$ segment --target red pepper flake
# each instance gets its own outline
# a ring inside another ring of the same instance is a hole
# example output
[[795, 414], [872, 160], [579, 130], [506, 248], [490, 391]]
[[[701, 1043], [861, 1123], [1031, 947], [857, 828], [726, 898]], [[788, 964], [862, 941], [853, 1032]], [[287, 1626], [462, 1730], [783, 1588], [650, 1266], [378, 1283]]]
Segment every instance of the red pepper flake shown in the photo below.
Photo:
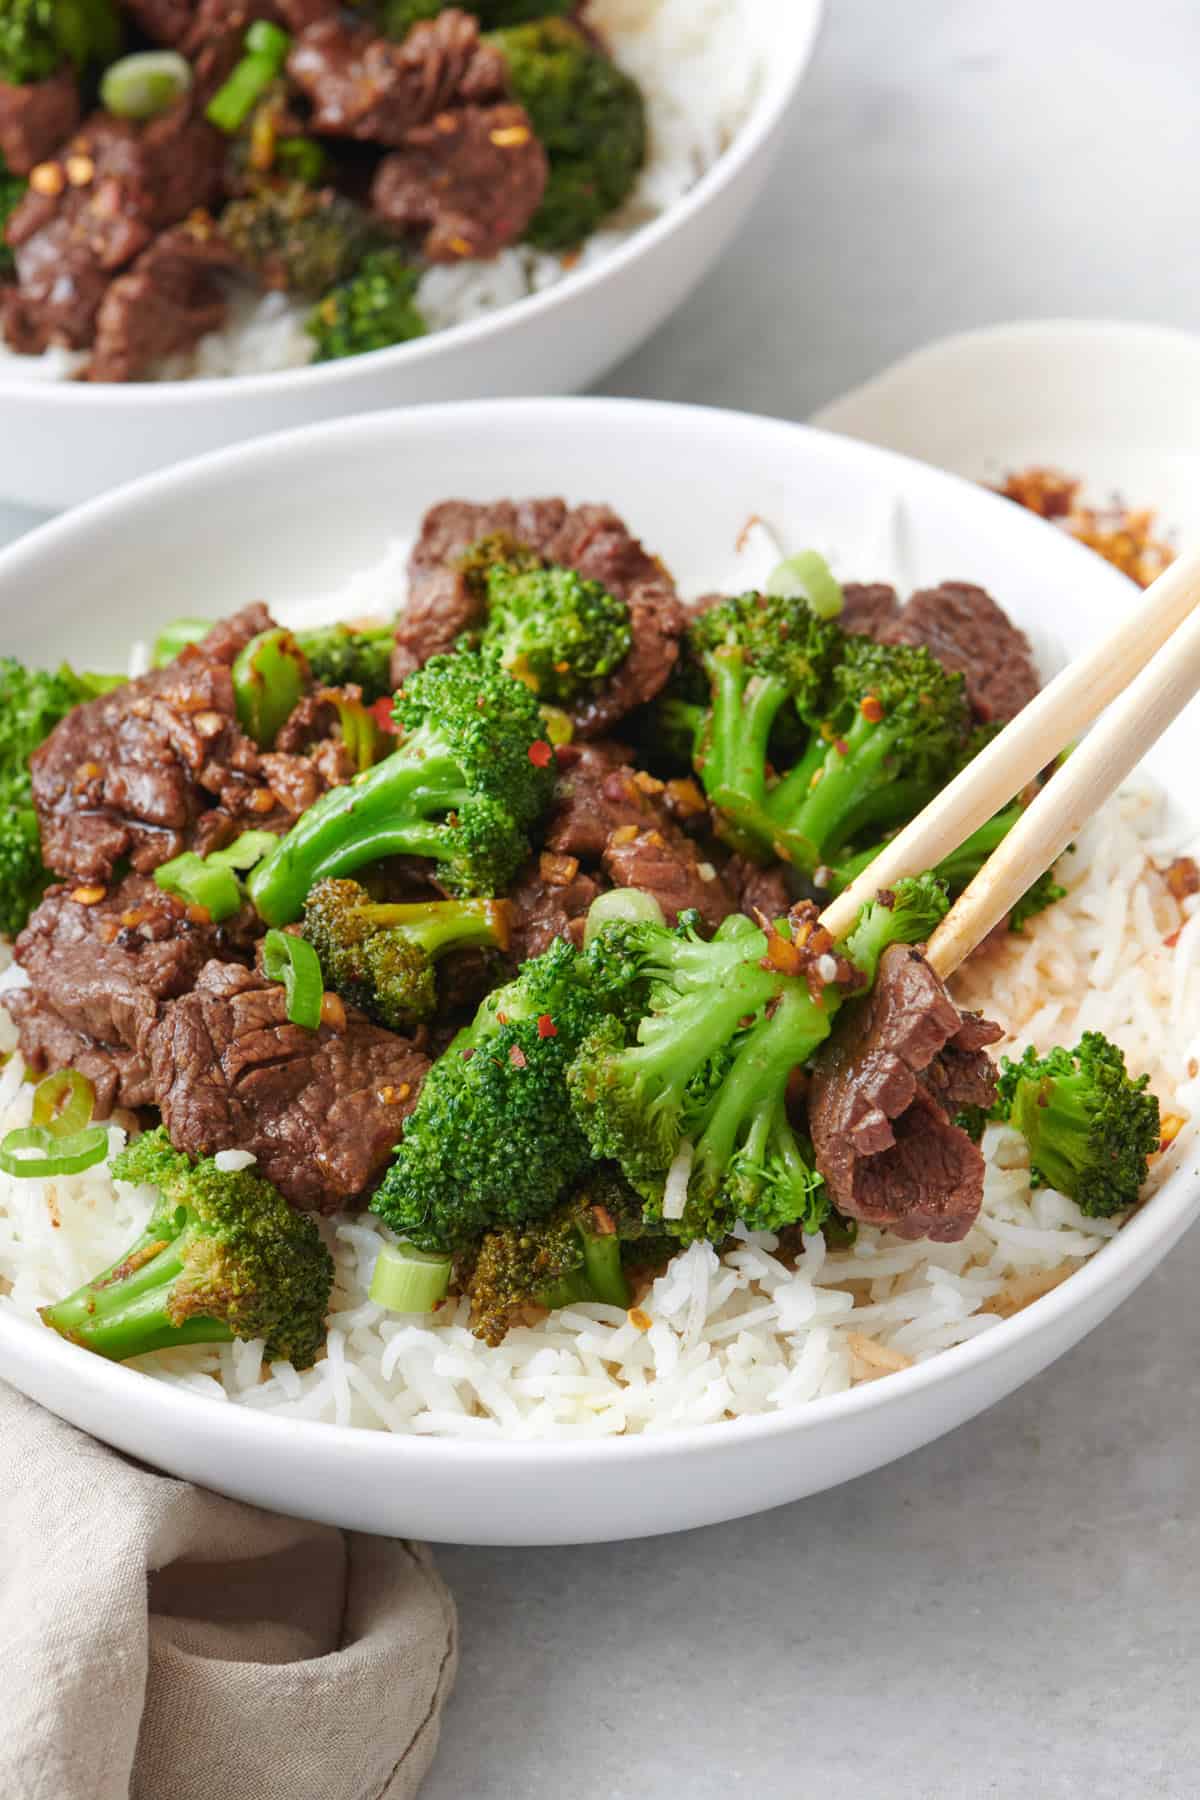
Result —
[[558, 1030], [550, 1014], [545, 1013], [538, 1016], [537, 1027], [539, 1039], [546, 1039], [558, 1036]]
[[884, 709], [876, 696], [869, 694], [860, 702], [860, 711], [864, 719], [871, 723], [878, 723], [884, 718]]
[[848, 755], [849, 747], [847, 741], [840, 737], [834, 740], [834, 747], [839, 755], [844, 757]]
[[520, 1046], [515, 1044], [510, 1047], [509, 1054], [509, 1060], [512, 1066], [519, 1069], [527, 1068], [527, 1059]]
[[528, 757], [531, 763], [540, 768], [548, 767], [554, 756], [553, 748], [549, 742], [537, 739], [529, 748]]
[[508, 1015], [502, 1011], [497, 1011], [496, 1017], [498, 1025], [505, 1026], [509, 1021]]
[[475, 1049], [472, 1047], [468, 1047], [461, 1052], [461, 1057], [464, 1062], [468, 1062], [475, 1056]]
[[385, 695], [375, 702], [369, 709], [377, 728], [389, 735], [398, 735], [399, 729], [392, 715], [394, 700], [391, 695]]

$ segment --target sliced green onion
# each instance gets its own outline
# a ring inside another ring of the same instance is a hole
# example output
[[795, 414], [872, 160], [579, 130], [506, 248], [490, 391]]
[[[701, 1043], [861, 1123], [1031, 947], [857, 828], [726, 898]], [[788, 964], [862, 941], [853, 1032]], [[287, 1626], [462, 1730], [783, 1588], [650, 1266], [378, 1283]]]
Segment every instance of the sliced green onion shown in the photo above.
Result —
[[236, 133], [245, 123], [256, 105], [279, 74], [291, 44], [289, 34], [266, 21], [257, 21], [248, 29], [244, 42], [248, 53], [237, 63], [226, 81], [209, 102], [205, 114], [209, 122], [228, 135]]
[[191, 66], [183, 56], [171, 50], [158, 50], [127, 55], [110, 65], [101, 77], [99, 93], [102, 104], [111, 115], [128, 120], [145, 121], [164, 113], [190, 90], [193, 78]]
[[180, 618], [167, 625], [156, 639], [152, 650], [152, 667], [159, 668], [173, 660], [187, 646], [203, 639], [212, 628], [212, 620], [192, 618]]
[[767, 593], [774, 596], [804, 598], [819, 618], [836, 620], [843, 610], [844, 598], [841, 586], [833, 575], [826, 560], [813, 550], [804, 550], [785, 559], [777, 565], [767, 581]]
[[369, 1289], [369, 1297], [375, 1303], [393, 1312], [409, 1314], [429, 1313], [445, 1298], [450, 1282], [452, 1265], [450, 1258], [420, 1251], [405, 1241], [395, 1245], [385, 1243], [379, 1252]]
[[67, 1068], [50, 1073], [40, 1081], [34, 1091], [32, 1116], [34, 1125], [46, 1131], [53, 1137], [69, 1137], [84, 1131], [91, 1123], [95, 1105], [95, 1090], [89, 1079], [77, 1070]]
[[108, 1148], [108, 1134], [104, 1126], [96, 1125], [66, 1136], [56, 1136], [47, 1127], [35, 1125], [10, 1131], [0, 1143], [0, 1170], [16, 1178], [40, 1179], [79, 1173], [105, 1159]]
[[259, 20], [252, 23], [247, 30], [244, 41], [246, 51], [252, 54], [273, 57], [277, 64], [281, 64], [287, 55], [292, 41], [288, 32], [269, 21]]
[[267, 932], [263, 945], [263, 966], [268, 979], [284, 984], [287, 1016], [292, 1023], [314, 1031], [320, 1026], [324, 991], [324, 980], [318, 956], [312, 946], [304, 939], [273, 928]]
[[653, 895], [631, 888], [609, 890], [598, 896], [589, 909], [584, 929], [584, 946], [589, 945], [604, 927], [614, 922], [666, 924], [662, 908]]
[[305, 185], [316, 185], [325, 173], [327, 158], [324, 149], [312, 139], [297, 136], [282, 139], [277, 142], [274, 154], [274, 166]]
[[240, 872], [246, 872], [253, 868], [274, 849], [279, 840], [275, 833], [259, 830], [251, 830], [242, 833], [234, 842], [224, 848], [210, 853], [204, 860], [207, 866], [225, 867]]
[[562, 709], [548, 704], [542, 704], [539, 709], [545, 730], [545, 736], [553, 746], [569, 744], [574, 738], [574, 725], [568, 713]]
[[257, 634], [240, 652], [232, 666], [232, 681], [239, 722], [246, 733], [261, 748], [268, 748], [303, 694], [308, 675], [308, 663], [293, 634], [281, 627]]
[[236, 876], [231, 868], [212, 863], [193, 852], [185, 852], [158, 867], [154, 872], [154, 880], [161, 889], [206, 910], [215, 924], [236, 914], [242, 905], [242, 892]]

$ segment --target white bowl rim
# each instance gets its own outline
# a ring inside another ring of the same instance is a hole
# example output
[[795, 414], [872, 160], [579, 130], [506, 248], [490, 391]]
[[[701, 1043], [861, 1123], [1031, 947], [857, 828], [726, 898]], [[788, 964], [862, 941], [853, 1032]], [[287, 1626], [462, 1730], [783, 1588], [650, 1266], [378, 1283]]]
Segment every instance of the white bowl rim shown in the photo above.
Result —
[[823, 21], [826, 0], [808, 0], [810, 19], [793, 44], [793, 63], [786, 77], [759, 98], [730, 145], [679, 200], [593, 265], [538, 293], [526, 295], [473, 319], [429, 333], [426, 337], [345, 360], [235, 376], [186, 378], [160, 382], [95, 384], [67, 381], [34, 381], [0, 376], [0, 397], [38, 398], [58, 407], [90, 407], [199, 405], [217, 396], [273, 395], [298, 386], [332, 386], [358, 369], [383, 370], [433, 361], [463, 346], [479, 344], [509, 327], [515, 316], [531, 322], [615, 276], [629, 264], [673, 235], [731, 183], [782, 121], [808, 68]]
[[[345, 1449], [381, 1472], [398, 1465], [465, 1467], [589, 1466], [619, 1458], [643, 1465], [846, 1422], [967, 1375], [998, 1352], [1053, 1332], [1054, 1324], [1135, 1268], [1161, 1239], [1174, 1240], [1200, 1208], [1200, 1187], [1181, 1183], [1172, 1195], [1157, 1190], [1128, 1223], [1058, 1287], [984, 1333], [884, 1378], [775, 1412], [671, 1430], [582, 1440], [433, 1437], [279, 1417], [235, 1405], [221, 1406], [220, 1417], [231, 1444]], [[972, 503], [1007, 509], [1011, 528], [1031, 533], [1031, 549], [1049, 526], [974, 483], [899, 453], [808, 426], [739, 411], [612, 397], [462, 401], [404, 408], [305, 426], [208, 453], [110, 491], [41, 526], [0, 553], [0, 604], [7, 579], [74, 537], [87, 538], [110, 514], [136, 513], [211, 473], [228, 473], [319, 442], [333, 453], [339, 436], [420, 431], [423, 424], [461, 421], [464, 432], [496, 416], [621, 417], [636, 437], [638, 417], [671, 418], [684, 433], [689, 421], [720, 421], [730, 429], [800, 435], [823, 442], [842, 458], [893, 465], [898, 483], [915, 469], [952, 495], [955, 489], [972, 496]], [[106, 1361], [0, 1308], [0, 1348], [48, 1362], [83, 1388], [158, 1415], [169, 1425], [180, 1417], [176, 1390], [121, 1364]], [[1094, 570], [1093, 552], [1064, 541], [1061, 548]], [[198, 1404], [219, 1405], [200, 1396], [184, 1396]]]

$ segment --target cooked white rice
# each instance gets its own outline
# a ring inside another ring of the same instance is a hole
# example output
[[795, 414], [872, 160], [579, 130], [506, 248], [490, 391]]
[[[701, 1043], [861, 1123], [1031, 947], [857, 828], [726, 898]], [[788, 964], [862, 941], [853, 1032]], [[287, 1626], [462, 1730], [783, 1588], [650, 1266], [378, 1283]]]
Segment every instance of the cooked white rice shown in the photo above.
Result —
[[[628, 202], [575, 254], [564, 258], [518, 244], [493, 259], [429, 268], [420, 282], [416, 300], [432, 331], [460, 324], [552, 286], [578, 270], [590, 268], [679, 201], [726, 150], [748, 118], [761, 88], [768, 26], [779, 0], [591, 0], [590, 18], [607, 39], [616, 60], [640, 83], [647, 102], [649, 141], [648, 161]], [[308, 308], [280, 294], [260, 295], [247, 288], [236, 293], [227, 325], [187, 352], [161, 361], [152, 378], [222, 377], [287, 369], [309, 363], [312, 345], [303, 327]], [[87, 353], [52, 349], [37, 357], [19, 356], [0, 341], [0, 379], [67, 380], [87, 362]]]
[[[1056, 1285], [1116, 1234], [1117, 1223], [1085, 1219], [1071, 1201], [1049, 1190], [1030, 1190], [1023, 1139], [1006, 1128], [989, 1128], [984, 1209], [970, 1235], [959, 1245], [908, 1244], [866, 1227], [851, 1250], [830, 1253], [818, 1235], [794, 1269], [778, 1259], [773, 1235], [753, 1234], [721, 1259], [705, 1244], [679, 1255], [630, 1314], [606, 1305], [576, 1306], [512, 1331], [499, 1348], [487, 1348], [467, 1330], [464, 1307], [448, 1308], [433, 1321], [386, 1314], [366, 1297], [382, 1230], [370, 1217], [337, 1217], [327, 1227], [338, 1273], [326, 1354], [310, 1372], [262, 1364], [261, 1345], [187, 1349], [141, 1359], [149, 1376], [218, 1400], [294, 1417], [428, 1435], [564, 1438], [664, 1431], [791, 1407], [897, 1370], [979, 1335]], [[1020, 1043], [1072, 1042], [1080, 1028], [1099, 1027], [1123, 1045], [1134, 1069], [1147, 1071], [1168, 1115], [1195, 1111], [1197, 1063], [1190, 1022], [1200, 1017], [1200, 915], [1196, 897], [1177, 903], [1160, 873], [1170, 857], [1162, 795], [1141, 781], [1108, 805], [1087, 829], [1063, 870], [1069, 896], [1026, 930], [978, 956], [957, 982], [962, 1003], [986, 1008]], [[153, 1195], [111, 1183], [103, 1166], [78, 1177], [50, 1182], [0, 1180], [0, 1304], [29, 1318], [117, 1257], [145, 1221]], [[0, 1131], [28, 1122], [32, 1095], [16, 1055], [0, 1074]], [[15, 1035], [0, 1008], [6, 1048]]]

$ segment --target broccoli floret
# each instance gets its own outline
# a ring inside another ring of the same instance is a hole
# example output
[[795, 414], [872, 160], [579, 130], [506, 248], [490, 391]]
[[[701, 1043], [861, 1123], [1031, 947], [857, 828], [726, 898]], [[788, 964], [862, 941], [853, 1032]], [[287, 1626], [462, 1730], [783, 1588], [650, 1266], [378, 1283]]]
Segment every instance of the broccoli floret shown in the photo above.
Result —
[[518, 1308], [532, 1304], [553, 1310], [580, 1302], [600, 1302], [624, 1308], [630, 1304], [630, 1293], [622, 1265], [622, 1238], [618, 1219], [607, 1206], [594, 1200], [588, 1185], [543, 1220], [486, 1233], [476, 1251], [460, 1259], [459, 1285], [471, 1303], [471, 1324], [475, 1335], [494, 1346], [503, 1340]]
[[322, 1345], [333, 1278], [333, 1262], [312, 1219], [293, 1211], [272, 1185], [249, 1170], [223, 1172], [209, 1157], [195, 1161], [173, 1150], [165, 1130], [160, 1127], [131, 1143], [110, 1165], [115, 1180], [158, 1188], [159, 1197], [146, 1227], [118, 1262], [60, 1302], [41, 1309], [42, 1320], [68, 1339], [116, 1361], [186, 1344], [264, 1339], [268, 1359], [288, 1360], [299, 1370], [311, 1365]]
[[947, 887], [938, 871], [898, 881], [894, 886], [863, 906], [844, 943], [845, 955], [863, 975], [865, 988], [872, 985], [884, 950], [892, 943], [925, 943], [949, 910], [950, 899]]
[[[637, 84], [567, 19], [543, 17], [539, 21], [496, 31], [489, 40], [505, 55], [514, 96], [526, 110], [549, 159], [549, 176], [545, 196], [526, 233], [529, 242], [550, 251], [573, 249], [630, 195], [645, 158], [647, 139], [644, 101]], [[503, 7], [506, 18], [515, 18], [521, 9], [508, 0]]]
[[490, 896], [504, 891], [529, 852], [528, 829], [550, 804], [554, 782], [554, 760], [534, 694], [474, 652], [435, 657], [408, 680], [396, 698], [395, 719], [404, 729], [399, 748], [349, 784], [329, 790], [309, 809], [249, 879], [250, 896], [266, 923], [280, 926], [298, 917], [315, 883], [393, 855], [409, 854], [435, 861], [439, 880], [452, 894]]
[[229, 202], [220, 216], [220, 231], [246, 270], [266, 288], [297, 293], [318, 299], [350, 277], [372, 245], [375, 230], [363, 208], [329, 188], [314, 189], [301, 181], [265, 182], [250, 194]]
[[316, 685], [324, 687], [344, 687], [351, 684], [360, 687], [365, 704], [371, 705], [391, 692], [390, 661], [395, 639], [394, 627], [390, 624], [354, 629], [344, 624], [297, 630], [294, 636], [308, 663], [311, 676]]
[[632, 646], [629, 607], [598, 582], [587, 579], [571, 568], [530, 563], [529, 557], [493, 562], [480, 574], [477, 565], [487, 550], [486, 541], [464, 558], [468, 579], [481, 588], [488, 619], [479, 642], [484, 654], [534, 691], [543, 702], [565, 707], [591, 692], [620, 666]]
[[5, 230], [8, 220], [22, 200], [27, 190], [27, 184], [25, 180], [9, 172], [2, 155], [0, 155], [0, 285], [15, 273], [15, 259], [5, 240]]
[[[712, 717], [701, 752], [700, 775], [718, 813], [720, 833], [744, 853], [788, 861], [802, 873], [818, 879], [854, 837], [908, 820], [932, 797], [960, 764], [970, 719], [962, 675], [944, 669], [923, 646], [878, 645], [866, 638], [842, 635], [835, 624], [816, 618], [803, 601], [749, 596], [713, 609], [698, 621], [693, 634], [712, 682]], [[767, 755], [770, 732], [789, 692], [801, 717], [812, 729], [807, 748], [785, 773], [773, 778]]]
[[434, 1015], [437, 1005], [436, 961], [444, 954], [474, 945], [506, 951], [510, 935], [510, 908], [508, 902], [482, 899], [392, 904], [374, 902], [362, 887], [350, 879], [320, 881], [309, 895], [304, 908], [304, 935], [318, 953], [326, 986], [388, 1028], [403, 1031]]
[[0, 80], [16, 85], [35, 83], [51, 77], [68, 61], [81, 71], [91, 62], [110, 62], [120, 50], [121, 25], [111, 0], [7, 0], [0, 14]]
[[371, 1207], [400, 1235], [425, 1250], [461, 1251], [491, 1229], [530, 1223], [547, 1215], [589, 1162], [587, 1145], [569, 1110], [565, 1071], [579, 1043], [596, 1022], [597, 1002], [583, 979], [579, 954], [561, 938], [539, 957], [524, 964], [515, 980], [491, 993], [426, 1076], [417, 1107], [405, 1123], [404, 1138]]
[[[866, 909], [843, 949], [850, 960], [862, 958], [859, 983], [822, 984], [818, 964], [835, 946], [811, 919], [780, 920], [767, 932], [739, 915], [726, 920], [710, 943], [700, 939], [688, 914], [674, 931], [650, 923], [617, 923], [603, 928], [584, 954], [597, 986], [610, 995], [624, 983], [641, 999], [642, 1017], [633, 1035], [614, 1011], [584, 1041], [568, 1075], [572, 1103], [595, 1157], [613, 1159], [646, 1202], [647, 1216], [684, 1241], [724, 1238], [739, 1219], [751, 1229], [778, 1230], [793, 1223], [815, 1231], [828, 1213], [830, 1202], [808, 1143], [792, 1125], [788, 1109], [789, 1080], [825, 1040], [845, 995], [869, 986], [886, 943], [920, 941], [945, 910], [945, 898], [936, 882], [898, 884], [896, 893]], [[668, 1204], [685, 1183], [682, 1216], [667, 1218]]]
[[309, 317], [306, 328], [315, 345], [313, 361], [322, 362], [370, 352], [421, 337], [428, 327], [414, 300], [422, 274], [398, 247], [386, 247], [366, 254], [353, 275], [324, 295]]
[[16, 935], [39, 900], [50, 878], [42, 863], [37, 818], [32, 804], [29, 758], [63, 717], [80, 704], [117, 683], [119, 679], [77, 674], [64, 663], [57, 672], [30, 670], [12, 657], [0, 658], [0, 935]]
[[1147, 1172], [1147, 1159], [1160, 1142], [1160, 1109], [1144, 1075], [1136, 1080], [1129, 1076], [1121, 1050], [1100, 1032], [1085, 1032], [1073, 1051], [1055, 1048], [1042, 1058], [1029, 1046], [1018, 1061], [1003, 1059], [994, 1116], [1007, 1119], [1027, 1140], [1035, 1185], [1047, 1185], [1071, 1197], [1089, 1217], [1108, 1217], [1136, 1203]]

